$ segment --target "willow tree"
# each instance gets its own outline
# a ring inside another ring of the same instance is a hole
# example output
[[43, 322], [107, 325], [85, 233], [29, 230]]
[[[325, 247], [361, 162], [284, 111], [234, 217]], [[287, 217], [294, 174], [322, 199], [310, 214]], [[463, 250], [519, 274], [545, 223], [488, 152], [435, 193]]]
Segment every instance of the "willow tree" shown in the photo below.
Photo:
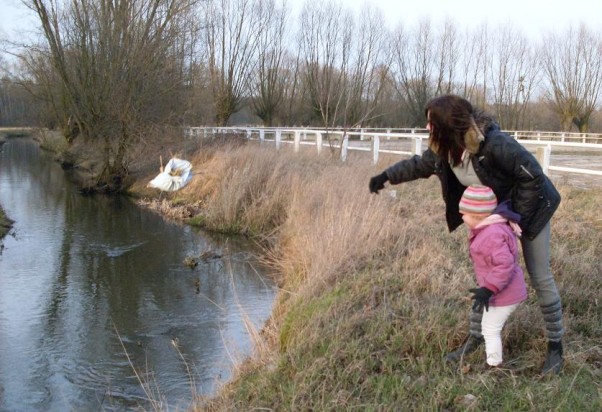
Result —
[[491, 57], [488, 62], [489, 66], [487, 72], [489, 76], [488, 83], [495, 115], [503, 129], [518, 130], [525, 127], [525, 116], [539, 78], [540, 73], [538, 65], [533, 63], [537, 60], [534, 51], [527, 39], [518, 29], [511, 24], [507, 24], [497, 29], [491, 39], [490, 45]]
[[306, 2], [301, 13], [301, 26], [299, 36], [299, 52], [301, 57], [303, 84], [306, 89], [309, 102], [313, 113], [324, 127], [330, 127], [335, 125], [342, 109], [345, 96], [345, 90], [348, 80], [348, 72], [354, 27], [352, 15], [348, 11], [344, 11], [341, 5], [332, 1], [316, 3]]
[[[191, 11], [193, 0], [83, 0], [62, 2], [57, 0], [27, 0], [28, 4], [39, 18], [47, 45], [36, 52], [35, 57], [44, 56], [37, 61], [48, 61], [51, 75], [41, 77], [37, 80], [59, 81], [58, 87], [46, 87], [59, 94], [52, 97], [59, 115], [69, 126], [67, 136], [80, 139], [101, 157], [91, 189], [113, 191], [121, 188], [124, 177], [128, 174], [129, 148], [134, 141], [155, 125], [167, 121], [177, 103], [177, 95], [182, 82], [182, 58], [176, 54], [182, 41], [182, 16]], [[31, 59], [30, 64], [36, 68], [36, 60]]]
[[255, 68], [256, 56], [259, 39], [264, 29], [264, 23], [258, 19], [261, 15], [259, 11], [263, 0], [206, 0], [204, 9], [206, 50], [211, 82], [216, 124], [225, 125], [233, 113], [239, 109], [252, 73]]
[[341, 123], [345, 126], [364, 126], [382, 117], [384, 113], [378, 112], [380, 101], [387, 84], [391, 55], [388, 48], [388, 34], [382, 13], [372, 5], [365, 4], [361, 10], [357, 33], [351, 46], [347, 83], [345, 89], [345, 96]]
[[290, 80], [291, 72], [287, 64], [285, 43], [287, 32], [288, 13], [283, 6], [278, 7], [274, 0], [262, 0], [257, 3], [259, 18], [264, 28], [258, 35], [258, 50], [256, 58], [255, 70], [250, 74], [249, 85], [251, 97], [251, 104], [254, 112], [263, 122], [265, 126], [271, 126], [284, 99], [287, 86]]
[[436, 76], [437, 49], [436, 36], [429, 19], [421, 19], [413, 30], [405, 30], [400, 26], [393, 37], [394, 57], [392, 68], [397, 92], [406, 109], [408, 120], [412, 126], [422, 126], [424, 122], [424, 108], [429, 99], [435, 95], [434, 80]]
[[584, 24], [578, 28], [570, 27], [565, 33], [548, 35], [543, 44], [541, 52], [543, 69], [549, 87], [548, 92], [548, 97], [560, 119], [562, 127], [566, 131], [570, 130], [571, 124], [575, 124], [581, 132], [588, 132], [589, 119], [599, 104], [602, 85], [602, 39], [599, 34], [588, 30]]
[[490, 77], [488, 69], [491, 65], [491, 59], [489, 50], [490, 46], [489, 42], [490, 32], [488, 25], [484, 23], [474, 29], [465, 31], [462, 41], [461, 47], [462, 51], [459, 66], [459, 80], [460, 84], [459, 93], [471, 102], [476, 107], [484, 108], [487, 104], [487, 78]]

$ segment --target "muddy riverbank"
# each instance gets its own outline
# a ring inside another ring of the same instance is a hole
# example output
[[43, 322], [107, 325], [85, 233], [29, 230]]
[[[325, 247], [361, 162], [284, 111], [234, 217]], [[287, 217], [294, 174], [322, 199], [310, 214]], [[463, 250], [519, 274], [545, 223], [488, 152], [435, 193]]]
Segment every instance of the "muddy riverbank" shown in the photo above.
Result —
[[[0, 241], [9, 232], [12, 227], [13, 221], [7, 217], [3, 209], [2, 210], [2, 206], [0, 203]], [[2, 147], [6, 140], [5, 139], [4, 135], [0, 133], [0, 152], [2, 149]]]
[[1, 239], [9, 232], [12, 227], [13, 221], [7, 217], [4, 211], [0, 205], [0, 239]]

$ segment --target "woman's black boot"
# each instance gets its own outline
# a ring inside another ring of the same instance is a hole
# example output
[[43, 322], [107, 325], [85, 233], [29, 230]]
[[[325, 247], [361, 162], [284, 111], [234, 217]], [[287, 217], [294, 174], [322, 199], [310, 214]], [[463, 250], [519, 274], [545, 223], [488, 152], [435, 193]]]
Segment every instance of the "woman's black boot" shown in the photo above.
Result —
[[542, 375], [549, 374], [558, 374], [560, 371], [564, 362], [563, 357], [563, 347], [561, 341], [549, 341], [548, 344], [546, 357], [542, 371]]

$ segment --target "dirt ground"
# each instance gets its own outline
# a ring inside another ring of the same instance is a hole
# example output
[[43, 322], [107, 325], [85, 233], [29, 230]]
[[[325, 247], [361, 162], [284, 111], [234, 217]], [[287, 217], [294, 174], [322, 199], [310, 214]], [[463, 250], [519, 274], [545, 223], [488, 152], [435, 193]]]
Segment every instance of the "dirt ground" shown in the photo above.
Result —
[[[602, 148], [596, 153], [575, 153], [553, 155], [549, 165], [556, 166], [578, 168], [602, 171]], [[567, 183], [576, 187], [585, 188], [593, 187], [602, 188], [602, 176], [551, 170], [548, 174], [553, 181], [558, 181], [563, 183]]]

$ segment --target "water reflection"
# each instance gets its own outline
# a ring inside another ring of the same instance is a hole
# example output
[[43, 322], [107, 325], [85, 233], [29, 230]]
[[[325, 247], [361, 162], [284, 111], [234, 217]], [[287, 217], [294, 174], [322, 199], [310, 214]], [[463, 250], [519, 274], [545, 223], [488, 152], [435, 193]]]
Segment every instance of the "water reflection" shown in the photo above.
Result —
[[[248, 352], [251, 347], [245, 324], [247, 316], [258, 329], [269, 314], [274, 295], [273, 285], [260, 275], [262, 268], [252, 260], [251, 246], [232, 239], [213, 238], [192, 229], [167, 222], [150, 212], [136, 207], [125, 197], [81, 196], [65, 177], [64, 172], [31, 142], [19, 139], [6, 142], [0, 155], [0, 202], [15, 224], [13, 233], [4, 239], [4, 249], [0, 258], [0, 410], [122, 409], [137, 406], [150, 407], [149, 398], [161, 403], [162, 408], [186, 408], [194, 393], [209, 394], [218, 382], [228, 378], [232, 365]], [[225, 257], [203, 261], [194, 269], [184, 266], [184, 258], [210, 249]]]

